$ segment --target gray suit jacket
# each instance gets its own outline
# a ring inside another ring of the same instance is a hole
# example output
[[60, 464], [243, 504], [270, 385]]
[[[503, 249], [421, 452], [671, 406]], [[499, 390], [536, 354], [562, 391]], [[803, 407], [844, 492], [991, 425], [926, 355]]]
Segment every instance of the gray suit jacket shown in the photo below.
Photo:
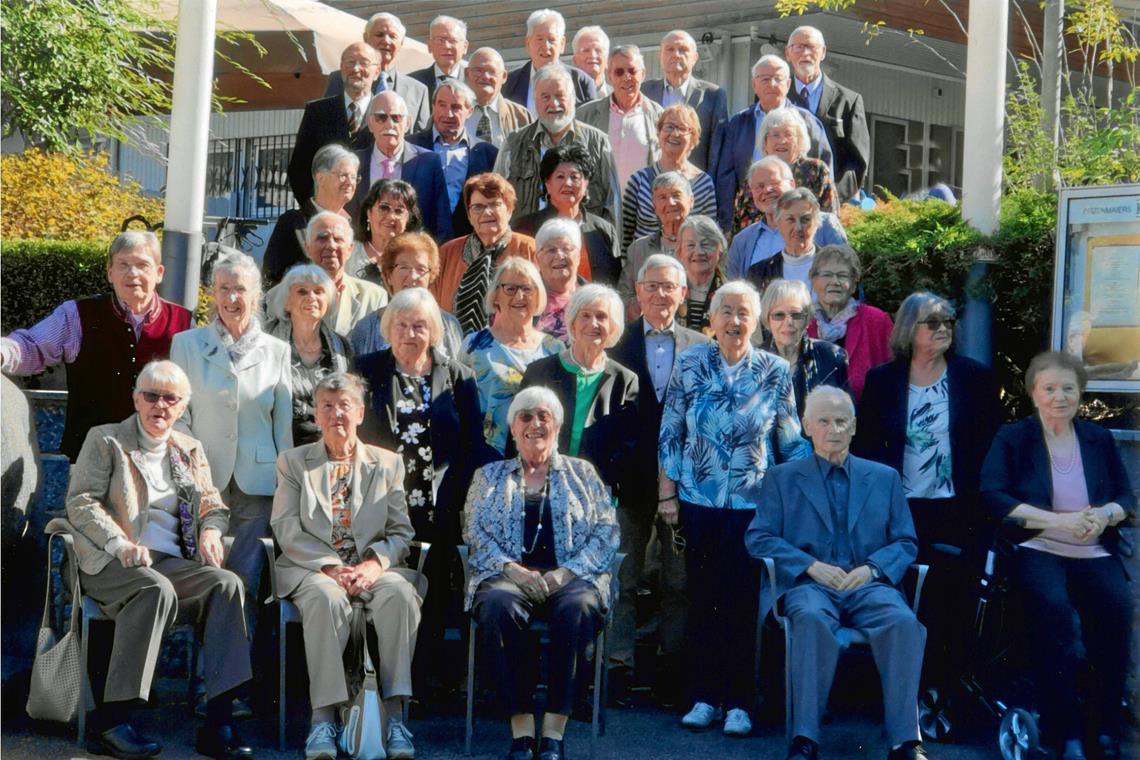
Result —
[[[292, 593], [305, 577], [327, 566], [343, 564], [332, 543], [332, 502], [326, 467], [328, 456], [322, 440], [281, 453], [277, 461], [277, 487], [274, 496], [271, 526], [281, 551], [276, 563], [277, 592], [282, 598]], [[400, 455], [358, 441], [353, 467], [351, 490], [351, 530], [361, 560], [372, 554], [397, 570], [405, 563], [414, 531], [408, 516], [404, 486], [405, 469]], [[406, 576], [414, 584], [415, 573]]]
[[[390, 71], [389, 75], [392, 79], [392, 89], [404, 99], [411, 121], [408, 132], [419, 131], [431, 125], [431, 103], [427, 87], [419, 81], [397, 71]], [[330, 73], [324, 97], [343, 94], [344, 90], [342, 75], [339, 70]], [[373, 94], [379, 92], [379, 77], [373, 85]]]
[[[605, 133], [609, 136], [610, 117], [610, 108], [611, 98], [607, 96], [593, 100], [577, 108], [576, 115], [577, 120], [594, 127]], [[663, 109], [658, 103], [651, 99], [643, 96], [645, 107], [643, 114], [645, 122], [646, 132], [649, 138], [649, 149], [645, 166], [650, 165], [661, 157], [656, 125]]]
[[[701, 128], [701, 140], [690, 157], [690, 161], [703, 170], [707, 170], [711, 164], [710, 147], [716, 128], [728, 118], [726, 92], [716, 84], [703, 80], [693, 78], [688, 92], [687, 103], [696, 110]], [[665, 79], [654, 79], [643, 82], [642, 93], [657, 103], [662, 103], [664, 95]]]
[[[815, 455], [773, 467], [765, 475], [758, 498], [757, 512], [745, 535], [745, 546], [754, 558], [770, 557], [775, 560], [778, 587], [785, 591], [796, 584], [812, 582], [805, 571], [816, 560], [831, 557], [834, 527], [825, 484]], [[847, 525], [856, 564], [872, 564], [881, 571], [883, 578], [896, 586], [917, 555], [916, 533], [899, 474], [885, 465], [849, 455], [850, 486]]]

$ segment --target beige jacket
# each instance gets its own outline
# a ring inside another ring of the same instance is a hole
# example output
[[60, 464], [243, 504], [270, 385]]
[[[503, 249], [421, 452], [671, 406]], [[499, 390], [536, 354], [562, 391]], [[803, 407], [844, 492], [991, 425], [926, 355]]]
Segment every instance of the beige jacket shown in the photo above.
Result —
[[[137, 543], [142, 534], [149, 516], [148, 486], [136, 462], [141, 453], [136, 414], [122, 422], [98, 426], [89, 431], [71, 475], [66, 507], [80, 568], [87, 575], [97, 574], [114, 558], [103, 548], [116, 537]], [[228, 529], [229, 513], [212, 482], [208, 461], [200, 441], [174, 430], [169, 441], [186, 454], [193, 483], [191, 509], [196, 525], [196, 539], [205, 528], [216, 528], [223, 536]]]
[[[276, 580], [279, 597], [289, 596], [308, 574], [321, 571], [324, 566], [343, 564], [332, 544], [332, 504], [326, 466], [328, 457], [322, 440], [281, 453], [277, 462], [277, 488], [274, 497], [271, 526], [281, 551], [276, 563]], [[403, 484], [405, 473], [402, 459], [396, 453], [360, 442], [357, 446], [351, 485], [352, 531], [359, 554], [364, 559], [369, 551], [391, 568], [399, 571], [407, 558], [414, 531], [408, 516]], [[405, 570], [401, 575], [415, 583], [415, 574]]]

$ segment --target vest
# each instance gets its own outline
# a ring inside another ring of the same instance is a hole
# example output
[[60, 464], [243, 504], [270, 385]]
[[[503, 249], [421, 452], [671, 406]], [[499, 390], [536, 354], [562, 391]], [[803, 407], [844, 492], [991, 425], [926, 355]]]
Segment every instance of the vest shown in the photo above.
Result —
[[132, 325], [120, 315], [114, 297], [108, 294], [76, 300], [82, 335], [80, 350], [75, 360], [67, 365], [68, 406], [60, 451], [75, 462], [89, 430], [94, 426], [122, 421], [135, 412], [132, 395], [135, 382], [142, 367], [151, 360], [168, 358], [173, 335], [191, 327], [193, 316], [189, 310], [159, 298], [158, 312], [149, 323], [144, 324], [137, 340]]

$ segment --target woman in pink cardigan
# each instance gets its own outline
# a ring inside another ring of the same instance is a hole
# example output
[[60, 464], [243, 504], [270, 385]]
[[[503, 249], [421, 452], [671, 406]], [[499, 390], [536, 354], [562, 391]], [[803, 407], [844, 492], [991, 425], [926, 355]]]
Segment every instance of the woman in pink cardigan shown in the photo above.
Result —
[[889, 341], [893, 325], [890, 317], [886, 312], [861, 302], [853, 297], [861, 280], [862, 268], [858, 255], [851, 247], [836, 245], [821, 246], [816, 252], [809, 273], [816, 300], [813, 316], [807, 329], [808, 336], [829, 341], [844, 349], [848, 356], [848, 381], [856, 402], [861, 398], [865, 377], [871, 368], [892, 359]]

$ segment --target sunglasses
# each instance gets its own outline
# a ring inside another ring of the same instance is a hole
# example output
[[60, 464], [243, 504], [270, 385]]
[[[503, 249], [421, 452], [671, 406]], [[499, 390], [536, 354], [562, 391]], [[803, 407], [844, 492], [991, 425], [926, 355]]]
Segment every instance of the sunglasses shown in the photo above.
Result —
[[139, 392], [145, 401], [150, 404], [157, 404], [160, 400], [168, 406], [173, 406], [181, 402], [182, 397], [172, 393], [162, 393], [144, 390]]
[[395, 124], [397, 124], [404, 120], [405, 116], [404, 114], [391, 114], [383, 112], [374, 112], [370, 115], [374, 120], [380, 123], [384, 123], [390, 120]]
[[800, 312], [794, 312], [774, 311], [769, 314], [769, 321], [782, 322], [789, 319], [796, 323], [806, 322], [807, 318], [807, 314]]
[[939, 318], [931, 317], [921, 321], [918, 323], [924, 325], [933, 332], [937, 331], [941, 326], [945, 325], [949, 330], [953, 330], [956, 322], [956, 318]]
[[520, 421], [525, 424], [529, 424], [536, 419], [541, 423], [549, 423], [552, 419], [551, 413], [545, 410], [531, 411], [524, 410], [519, 412], [517, 416]]

